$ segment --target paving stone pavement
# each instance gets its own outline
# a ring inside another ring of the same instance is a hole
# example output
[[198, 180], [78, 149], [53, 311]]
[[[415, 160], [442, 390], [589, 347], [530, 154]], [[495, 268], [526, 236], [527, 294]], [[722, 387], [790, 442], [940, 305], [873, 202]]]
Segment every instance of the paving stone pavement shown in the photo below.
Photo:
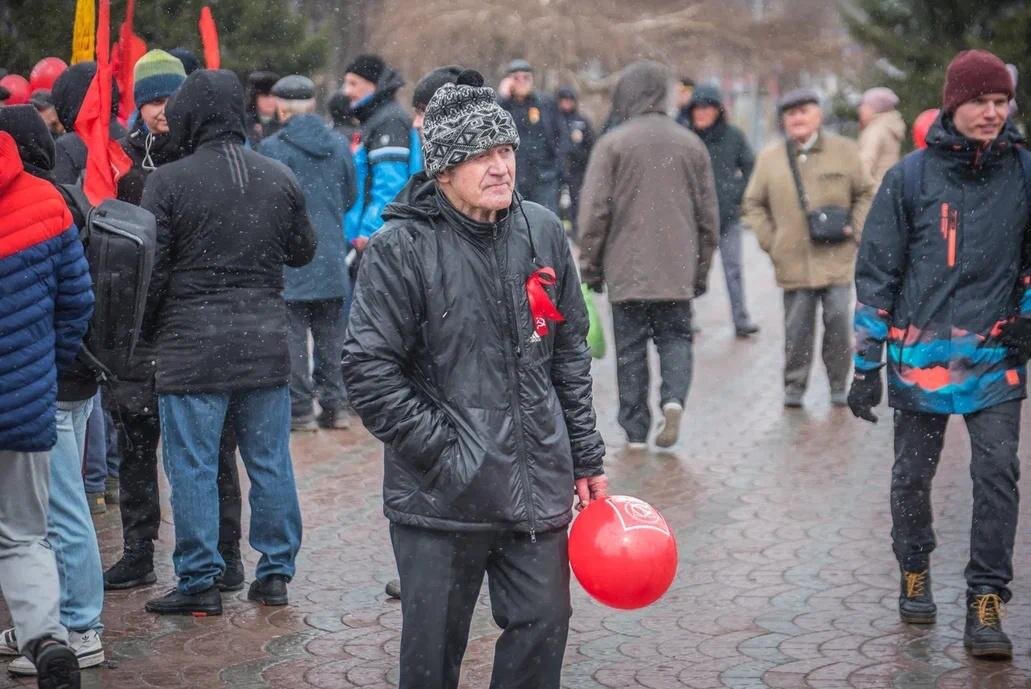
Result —
[[[818, 365], [804, 411], [787, 412], [780, 406], [781, 308], [768, 263], [748, 236], [746, 245], [748, 292], [762, 334], [751, 342], [733, 338], [721, 272], [713, 271], [710, 295], [699, 301], [695, 378], [684, 420], [682, 443], [671, 452], [625, 454], [616, 420], [613, 356], [596, 363], [596, 400], [602, 429], [609, 446], [608, 469], [614, 491], [643, 498], [660, 509], [677, 530], [681, 567], [669, 595], [645, 611], [619, 612], [596, 605], [573, 583], [574, 612], [563, 680], [564, 689], [714, 688], [1013, 689], [1031, 687], [1031, 553], [1026, 525], [1018, 534], [1014, 596], [1005, 623], [1017, 650], [1013, 663], [972, 662], [962, 648], [964, 568], [968, 543], [971, 488], [967, 470], [968, 442], [961, 423], [952, 423], [935, 490], [935, 512], [940, 546], [933, 559], [939, 622], [923, 628], [900, 625], [896, 614], [897, 572], [889, 544], [890, 423], [869, 426], [828, 405], [825, 376]], [[306, 532], [289, 608], [260, 608], [246, 601], [244, 592], [227, 595], [222, 618], [160, 618], [143, 612], [144, 601], [172, 585], [170, 514], [167, 510], [158, 555], [160, 586], [108, 595], [104, 617], [108, 667], [85, 672], [83, 687], [109, 689], [234, 687], [239, 689], [382, 688], [395, 686], [401, 609], [382, 592], [395, 570], [380, 502], [381, 450], [366, 432], [359, 430], [294, 436], [293, 447]], [[495, 629], [485, 595], [477, 610], [463, 672], [462, 689], [488, 686]], [[121, 555], [118, 516], [113, 512], [97, 519], [105, 565]], [[0, 673], [0, 689], [35, 685]], [[1025, 501], [1022, 524], [1030, 524], [1031, 510]], [[257, 557], [245, 554], [251, 573]], [[0, 622], [9, 619], [0, 603]]]

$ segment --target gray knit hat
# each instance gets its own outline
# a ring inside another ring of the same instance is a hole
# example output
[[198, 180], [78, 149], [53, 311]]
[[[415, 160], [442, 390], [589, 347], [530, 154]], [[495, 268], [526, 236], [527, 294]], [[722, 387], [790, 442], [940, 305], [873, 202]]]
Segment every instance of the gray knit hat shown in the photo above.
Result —
[[472, 70], [467, 70], [458, 76], [456, 83], [442, 85], [432, 97], [426, 109], [423, 127], [423, 151], [427, 176], [432, 177], [474, 156], [499, 146], [510, 145], [517, 148], [519, 144], [519, 135], [511, 115], [498, 104], [494, 90], [483, 86], [483, 76]]

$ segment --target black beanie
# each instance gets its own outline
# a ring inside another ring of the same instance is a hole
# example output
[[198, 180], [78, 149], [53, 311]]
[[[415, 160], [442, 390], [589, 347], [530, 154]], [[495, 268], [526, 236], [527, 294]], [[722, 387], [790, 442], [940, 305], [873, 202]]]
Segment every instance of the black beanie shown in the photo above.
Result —
[[456, 65], [448, 65], [434, 70], [423, 76], [414, 88], [412, 99], [413, 109], [425, 110], [434, 93], [443, 85], [449, 83], [455, 83], [458, 77], [463, 72], [462, 68]]
[[17, 145], [24, 169], [31, 174], [48, 179], [55, 163], [55, 147], [53, 138], [46, 125], [34, 106], [28, 104], [0, 107], [0, 130], [9, 133]]
[[345, 68], [345, 73], [353, 73], [375, 84], [378, 82], [385, 69], [385, 63], [382, 58], [377, 55], [371, 54], [362, 54], [355, 57], [353, 61]]
[[198, 59], [189, 49], [178, 47], [167, 51], [172, 55], [177, 58], [182, 62], [185, 72], [188, 75], [197, 70], [200, 66]]

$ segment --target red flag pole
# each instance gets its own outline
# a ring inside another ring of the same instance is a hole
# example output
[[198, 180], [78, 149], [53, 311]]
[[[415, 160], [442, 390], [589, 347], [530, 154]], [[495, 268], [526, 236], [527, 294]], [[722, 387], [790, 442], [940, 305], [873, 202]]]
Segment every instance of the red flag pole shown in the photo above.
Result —
[[217, 28], [210, 7], [205, 5], [201, 10], [200, 18], [198, 24], [202, 42], [205, 61], [207, 69], [220, 69], [220, 48]]

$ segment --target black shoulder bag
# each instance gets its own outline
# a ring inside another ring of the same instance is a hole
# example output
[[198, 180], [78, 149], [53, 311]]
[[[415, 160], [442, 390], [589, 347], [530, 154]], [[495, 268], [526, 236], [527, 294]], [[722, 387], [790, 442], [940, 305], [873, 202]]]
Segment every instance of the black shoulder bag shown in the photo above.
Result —
[[827, 206], [810, 210], [807, 196], [804, 190], [799, 172], [793, 143], [789, 140], [786, 145], [789, 164], [798, 195], [800, 205], [807, 218], [809, 233], [811, 241], [817, 244], [833, 245], [846, 241], [852, 237], [852, 233], [849, 229], [851, 224], [851, 210], [837, 206]]

